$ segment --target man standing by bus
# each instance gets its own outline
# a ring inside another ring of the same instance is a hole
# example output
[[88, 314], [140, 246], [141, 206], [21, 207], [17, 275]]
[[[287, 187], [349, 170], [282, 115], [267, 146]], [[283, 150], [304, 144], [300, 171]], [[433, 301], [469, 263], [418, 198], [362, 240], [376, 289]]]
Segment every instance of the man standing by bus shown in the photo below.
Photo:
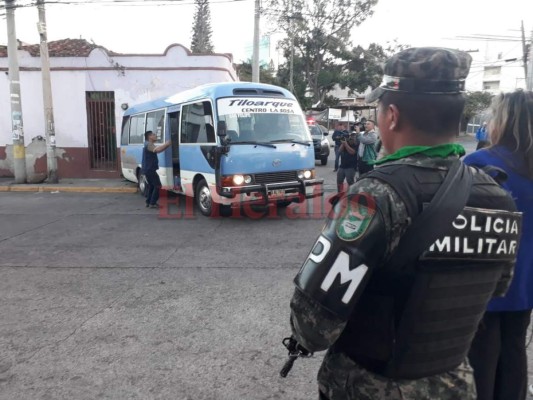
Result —
[[157, 135], [151, 131], [145, 131], [145, 141], [142, 158], [141, 171], [145, 176], [147, 181], [146, 196], [146, 207], [155, 208], [159, 208], [158, 202], [159, 196], [159, 191], [162, 185], [157, 171], [159, 167], [158, 157], [157, 154], [167, 149], [171, 144], [170, 140], [159, 146], [154, 145], [157, 139]]

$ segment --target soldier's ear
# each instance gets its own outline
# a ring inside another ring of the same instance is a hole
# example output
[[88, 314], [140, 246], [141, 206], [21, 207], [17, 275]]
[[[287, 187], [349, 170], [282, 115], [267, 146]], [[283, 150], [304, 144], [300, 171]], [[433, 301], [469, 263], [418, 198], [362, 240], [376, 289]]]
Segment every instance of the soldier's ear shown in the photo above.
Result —
[[398, 130], [400, 126], [400, 112], [398, 108], [395, 104], [389, 104], [387, 107], [385, 117], [385, 122], [389, 130], [394, 131]]

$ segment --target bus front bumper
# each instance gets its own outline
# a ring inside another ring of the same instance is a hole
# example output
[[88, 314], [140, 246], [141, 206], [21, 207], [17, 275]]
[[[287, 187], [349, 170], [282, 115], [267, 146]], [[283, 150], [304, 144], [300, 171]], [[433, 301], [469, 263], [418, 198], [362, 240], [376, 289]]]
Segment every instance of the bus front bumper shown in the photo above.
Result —
[[256, 185], [249, 185], [237, 187], [229, 187], [217, 188], [217, 192], [221, 197], [230, 200], [228, 203], [241, 202], [263, 202], [265, 203], [279, 201], [292, 201], [301, 202], [306, 199], [323, 196], [323, 179], [310, 179], [308, 180], [302, 180], [286, 182]]

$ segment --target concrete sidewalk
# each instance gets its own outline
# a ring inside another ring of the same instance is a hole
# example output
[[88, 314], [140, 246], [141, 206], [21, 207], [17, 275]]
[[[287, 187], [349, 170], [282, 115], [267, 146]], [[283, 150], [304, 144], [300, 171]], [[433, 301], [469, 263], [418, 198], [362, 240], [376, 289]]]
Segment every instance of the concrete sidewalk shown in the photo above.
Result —
[[0, 192], [63, 192], [86, 193], [133, 193], [137, 192], [137, 186], [133, 183], [120, 178], [114, 179], [60, 179], [58, 183], [53, 184], [41, 183], [15, 184], [13, 178], [0, 178]]

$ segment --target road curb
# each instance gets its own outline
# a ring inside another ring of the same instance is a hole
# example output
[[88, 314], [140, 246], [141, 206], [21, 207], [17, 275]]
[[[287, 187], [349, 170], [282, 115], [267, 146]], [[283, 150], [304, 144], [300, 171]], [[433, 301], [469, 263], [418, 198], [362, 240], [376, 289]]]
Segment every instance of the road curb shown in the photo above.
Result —
[[59, 192], [82, 193], [135, 193], [139, 190], [135, 187], [125, 187], [121, 188], [117, 187], [87, 187], [79, 186], [81, 187], [72, 186], [74, 187], [56, 186], [40, 186], [11, 185], [5, 186], [0, 186], [0, 192]]

